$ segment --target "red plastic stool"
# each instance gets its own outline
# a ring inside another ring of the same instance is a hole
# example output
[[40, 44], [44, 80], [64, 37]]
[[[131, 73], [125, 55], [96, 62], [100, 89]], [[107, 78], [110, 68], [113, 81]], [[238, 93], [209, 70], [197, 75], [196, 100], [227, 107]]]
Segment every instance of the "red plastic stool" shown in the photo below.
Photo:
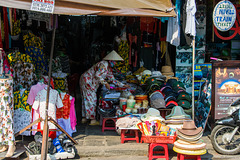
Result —
[[[151, 160], [157, 158], [166, 158], [164, 159], [169, 160], [168, 147], [168, 145], [167, 144], [155, 143], [150, 143], [149, 146], [148, 154], [149, 160]], [[159, 146], [163, 147], [164, 150], [162, 151], [154, 151], [152, 150], [156, 147]], [[153, 155], [156, 154], [160, 154], [158, 153], [162, 153], [165, 155]]]
[[[124, 143], [126, 141], [136, 141], [136, 143], [139, 143], [139, 133], [138, 135], [139, 129], [125, 129], [121, 129], [121, 143]], [[125, 133], [129, 130], [131, 132], [129, 133]], [[128, 136], [133, 136], [133, 138], [127, 137]]]
[[[116, 122], [116, 118], [112, 118], [111, 117], [107, 118], [103, 118], [102, 127], [102, 132], [104, 132], [104, 130], [114, 130], [117, 128], [115, 126]], [[106, 121], [110, 121], [111, 120], [114, 122], [114, 126], [107, 126]]]
[[187, 155], [179, 153], [177, 155], [177, 160], [191, 159], [197, 160], [201, 160], [201, 156], [199, 155]]

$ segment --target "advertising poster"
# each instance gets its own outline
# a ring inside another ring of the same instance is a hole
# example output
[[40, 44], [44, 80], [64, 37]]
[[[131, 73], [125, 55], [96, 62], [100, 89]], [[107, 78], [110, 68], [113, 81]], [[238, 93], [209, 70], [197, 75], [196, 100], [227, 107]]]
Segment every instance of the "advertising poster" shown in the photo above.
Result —
[[226, 112], [230, 104], [235, 100], [240, 97], [240, 68], [238, 67], [217, 67], [214, 69], [215, 75], [215, 100], [214, 98], [215, 104], [215, 119], [219, 119], [223, 117], [227, 116], [227, 114]]
[[[195, 64], [194, 73], [194, 94], [196, 98], [194, 99], [197, 100], [199, 95], [199, 90], [202, 85], [203, 85], [206, 80], [209, 80], [211, 83], [212, 73], [212, 64], [208, 63], [210, 64]], [[202, 71], [202, 69], [205, 67], [207, 67], [207, 70]]]

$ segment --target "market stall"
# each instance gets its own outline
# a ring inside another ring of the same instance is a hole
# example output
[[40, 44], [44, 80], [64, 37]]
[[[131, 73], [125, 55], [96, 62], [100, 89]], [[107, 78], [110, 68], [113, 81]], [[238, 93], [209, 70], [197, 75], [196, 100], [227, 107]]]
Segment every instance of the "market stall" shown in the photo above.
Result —
[[[126, 32], [126, 26], [122, 25], [121, 32], [122, 32], [116, 40], [117, 44], [115, 48], [117, 52], [124, 60], [124, 62], [118, 62], [113, 69], [114, 75], [121, 83], [131, 86], [128, 89], [114, 85], [110, 85], [110, 91], [102, 86], [99, 102], [98, 113], [103, 124], [103, 132], [106, 129], [113, 129], [112, 127], [108, 128], [104, 125], [108, 120], [112, 120], [118, 126], [120, 122], [123, 118], [136, 115], [134, 123], [131, 124], [132, 128], [128, 126], [122, 126], [118, 128], [121, 130], [122, 144], [127, 140], [132, 140], [126, 138], [126, 131], [130, 130], [135, 137], [136, 142], [138, 142], [139, 135], [139, 130], [136, 126], [137, 119], [147, 126], [147, 130], [146, 135], [149, 136], [151, 132], [148, 127], [155, 126], [155, 122], [149, 123], [151, 116], [157, 117], [161, 123], [156, 123], [157, 127], [163, 126], [159, 135], [167, 136], [171, 132], [171, 136], [176, 137], [174, 130], [169, 129], [183, 124], [183, 121], [176, 123], [168, 117], [169, 113], [173, 116], [189, 119], [192, 112], [191, 103], [191, 97], [186, 91], [182, 83], [177, 80], [172, 70], [172, 66], [166, 62], [164, 66], [159, 65], [165, 54], [168, 56], [165, 61], [169, 61], [169, 54], [167, 54], [166, 35], [159, 35], [162, 23], [152, 16], [170, 17], [176, 16], [170, 1], [156, 1], [154, 4], [149, 1], [136, 1], [129, 3], [115, 2], [114, 4], [108, 1], [104, 2], [94, 1], [56, 1], [54, 14], [62, 14], [83, 15], [87, 14], [121, 16], [146, 16], [141, 18], [129, 17], [126, 22], [128, 22], [128, 32]], [[14, 68], [13, 73], [16, 82], [25, 83], [20, 86], [16, 84], [12, 86], [16, 92], [16, 97], [21, 97], [22, 91], [26, 97], [20, 108], [24, 106], [29, 118], [29, 110], [33, 112], [33, 117], [24, 122], [25, 126], [18, 126], [18, 130], [33, 124], [40, 116], [45, 118], [45, 124], [39, 121], [33, 125], [33, 135], [35, 131], [44, 130], [43, 138], [42, 157], [46, 156], [47, 150], [48, 124], [50, 129], [49, 136], [55, 140], [52, 144], [56, 147], [60, 149], [55, 152], [60, 152], [63, 150], [59, 147], [59, 143], [64, 149], [64, 143], [60, 141], [55, 143], [57, 136], [55, 131], [56, 127], [48, 122], [46, 117], [50, 116], [71, 136], [76, 129], [76, 116], [74, 102], [74, 98], [68, 92], [68, 75], [70, 78], [69, 61], [68, 57], [60, 52], [52, 61], [54, 44], [56, 16], [49, 16], [52, 23], [47, 25], [53, 34], [51, 50], [48, 61], [43, 52], [43, 47], [39, 37], [30, 32], [24, 35], [24, 50], [27, 55], [20, 54], [16, 51], [7, 55], [13, 55], [13, 61], [9, 63]], [[0, 3], [1, 6], [12, 7], [17, 7], [23, 9], [29, 9], [32, 2], [16, 0], [17, 1], [5, 1]], [[27, 63], [24, 74], [29, 79], [21, 79], [18, 72], [19, 66], [22, 62]], [[153, 50], [155, 43], [157, 43], [156, 57], [148, 57]], [[135, 33], [138, 23], [140, 23], [140, 36]], [[155, 42], [153, 36], [158, 35], [161, 41]], [[15, 61], [19, 55], [22, 58], [21, 63]], [[141, 141], [150, 142], [144, 135]], [[169, 125], [172, 127], [165, 127], [162, 123], [166, 118], [166, 126]], [[137, 47], [139, 43], [143, 46], [140, 50]], [[54, 109], [49, 101], [58, 107]], [[46, 110], [53, 111], [53, 114], [47, 113]], [[40, 115], [36, 112], [39, 108], [41, 110]], [[95, 61], [99, 55], [93, 55]], [[153, 108], [159, 112], [150, 112]], [[119, 22], [114, 17], [111, 21]], [[152, 60], [158, 57], [153, 65]], [[131, 73], [130, 68], [137, 71]], [[20, 121], [17, 115], [16, 118], [16, 122]], [[144, 67], [141, 67], [140, 63], [144, 63]], [[155, 130], [157, 136], [159, 130]], [[66, 148], [65, 151], [72, 152]], [[126, 21], [119, 21], [124, 24]], [[43, 20], [38, 20], [39, 24]], [[142, 37], [143, 42], [139, 42]], [[155, 71], [150, 71], [153, 67]], [[33, 100], [28, 100], [30, 96]], [[23, 132], [29, 135], [29, 132]], [[68, 8], [62, 9], [63, 6]], [[10, 13], [15, 12], [13, 9]], [[135, 10], [132, 7], [133, 3]], [[145, 131], [140, 129], [143, 133]], [[26, 104], [31, 106], [25, 106]]]

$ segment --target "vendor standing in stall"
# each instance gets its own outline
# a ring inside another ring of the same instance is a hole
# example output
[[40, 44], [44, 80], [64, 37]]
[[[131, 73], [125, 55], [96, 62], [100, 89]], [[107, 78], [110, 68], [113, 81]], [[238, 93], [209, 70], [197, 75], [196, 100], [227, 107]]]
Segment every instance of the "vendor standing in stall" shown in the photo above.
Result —
[[82, 97], [82, 123], [86, 123], [90, 118], [90, 125], [97, 125], [100, 123], [95, 119], [96, 115], [97, 97], [97, 90], [100, 84], [105, 85], [106, 89], [110, 89], [110, 87], [109, 83], [104, 80], [107, 79], [113, 83], [114, 84], [120, 87], [124, 87], [128, 88], [130, 87], [129, 85], [125, 85], [115, 79], [112, 72], [112, 68], [115, 64], [116, 62], [114, 61], [123, 61], [123, 60], [114, 50], [111, 52], [101, 61], [96, 64], [84, 73], [81, 75], [80, 82], [80, 86]]

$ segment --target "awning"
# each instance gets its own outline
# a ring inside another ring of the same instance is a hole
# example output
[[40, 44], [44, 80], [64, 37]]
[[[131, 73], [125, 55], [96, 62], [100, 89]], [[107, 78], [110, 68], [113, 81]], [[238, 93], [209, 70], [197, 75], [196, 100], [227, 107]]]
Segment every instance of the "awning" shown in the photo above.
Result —
[[[175, 11], [174, 13], [173, 8], [171, 0], [55, 0], [55, 5], [54, 14], [75, 15], [96, 15], [119, 16], [155, 16], [162, 17], [160, 16], [169, 17], [176, 16]], [[0, 6], [19, 9], [30, 10], [32, 0], [0, 0]]]

